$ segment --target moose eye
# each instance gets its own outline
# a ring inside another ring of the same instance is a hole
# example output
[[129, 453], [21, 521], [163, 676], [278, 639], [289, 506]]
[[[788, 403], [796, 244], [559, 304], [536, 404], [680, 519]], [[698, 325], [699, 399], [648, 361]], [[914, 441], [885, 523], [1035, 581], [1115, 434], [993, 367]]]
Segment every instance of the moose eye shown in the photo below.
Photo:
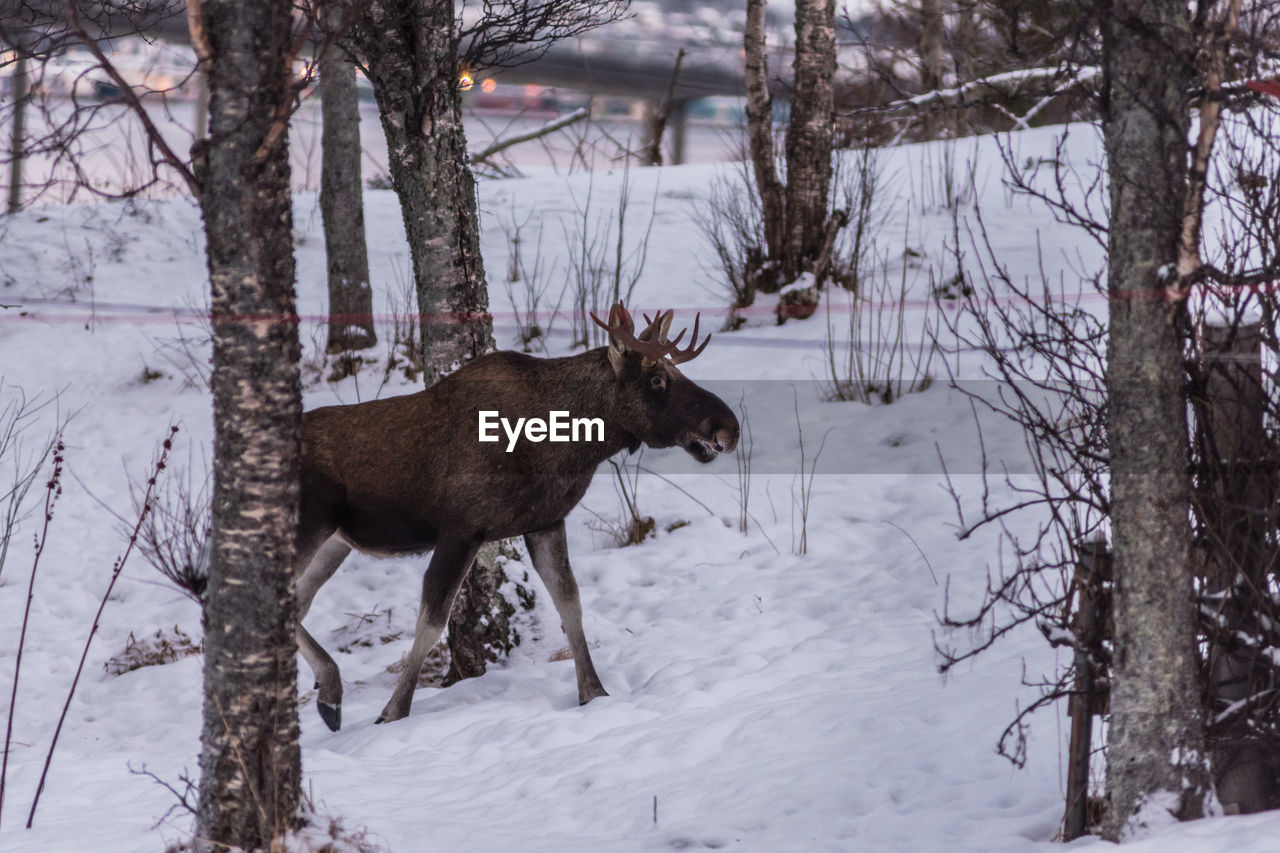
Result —
[[651, 389], [656, 392], [660, 392], [665, 391], [667, 384], [666, 376], [659, 374], [655, 374], [650, 377]]

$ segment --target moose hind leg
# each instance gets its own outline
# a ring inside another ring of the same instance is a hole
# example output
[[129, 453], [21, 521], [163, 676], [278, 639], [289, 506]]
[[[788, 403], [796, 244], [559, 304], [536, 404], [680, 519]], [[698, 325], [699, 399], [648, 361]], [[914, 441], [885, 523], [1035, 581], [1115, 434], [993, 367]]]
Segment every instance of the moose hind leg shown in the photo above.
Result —
[[336, 571], [352, 549], [336, 536], [331, 536], [316, 549], [301, 577], [294, 583], [298, 612], [297, 642], [301, 653], [315, 675], [317, 689], [317, 711], [330, 730], [337, 731], [341, 725], [342, 686], [339, 668], [334, 660], [301, 624], [308, 611], [317, 591]]
[[561, 620], [574, 659], [580, 705], [585, 704], [595, 698], [608, 695], [595, 671], [582, 627], [582, 615], [578, 587], [570, 566], [563, 519], [554, 525], [525, 535], [525, 540], [535, 569], [551, 596]]
[[453, 602], [481, 544], [479, 540], [447, 540], [442, 538], [436, 545], [423, 580], [423, 588], [414, 641], [392, 696], [375, 722], [380, 723], [402, 719], [408, 715], [423, 663], [428, 653], [438, 640], [446, 625]]

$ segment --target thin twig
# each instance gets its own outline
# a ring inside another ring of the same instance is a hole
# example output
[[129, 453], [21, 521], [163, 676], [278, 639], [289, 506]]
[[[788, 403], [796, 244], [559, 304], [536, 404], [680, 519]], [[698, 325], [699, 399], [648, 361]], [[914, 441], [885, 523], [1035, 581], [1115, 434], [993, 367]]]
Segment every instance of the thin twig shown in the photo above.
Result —
[[100, 620], [110, 595], [136, 542], [151, 505], [151, 495], [159, 476], [164, 470], [168, 454], [172, 447], [173, 439], [179, 428], [171, 424], [168, 437], [162, 442], [162, 448], [153, 469], [137, 520], [124, 553], [116, 560], [110, 581], [102, 597], [87, 638], [67, 697], [61, 712], [43, 767], [26, 825], [29, 830], [32, 826], [39, 799], [43, 791], [53, 755], [73, 697], [86, 662], [92, 640], [99, 628]]
[[154, 123], [131, 85], [127, 82], [102, 50], [97, 41], [83, 28], [72, 0], [64, 0], [69, 28], [93, 56], [121, 93], [130, 109], [143, 125], [149, 142], [159, 151], [164, 161], [181, 176], [194, 197], [198, 199], [201, 195], [201, 185], [187, 161], [179, 157], [168, 144]]
[[54, 506], [61, 493], [61, 481], [63, 469], [63, 443], [59, 437], [53, 445], [53, 471], [47, 485], [44, 506], [44, 518], [41, 532], [36, 541], [36, 547], [30, 576], [17, 649], [6, 728], [3, 757], [0, 761], [0, 814], [2, 816], [8, 759], [12, 743], [12, 734], [17, 692], [30, 611], [34, 593], [34, 584], [40, 560], [45, 548], [49, 526], [52, 520]]
[[716, 513], [704, 503], [695, 497], [685, 489], [667, 477], [655, 471], [637, 463], [637, 470], [657, 477], [678, 490], [687, 497], [691, 499], [705, 510], [714, 518]]
[[562, 129], [588, 117], [590, 112], [585, 106], [566, 115], [546, 123], [538, 128], [502, 139], [495, 140], [487, 147], [470, 155], [470, 161], [472, 165], [477, 165], [487, 160], [492, 156], [518, 144], [540, 138]]

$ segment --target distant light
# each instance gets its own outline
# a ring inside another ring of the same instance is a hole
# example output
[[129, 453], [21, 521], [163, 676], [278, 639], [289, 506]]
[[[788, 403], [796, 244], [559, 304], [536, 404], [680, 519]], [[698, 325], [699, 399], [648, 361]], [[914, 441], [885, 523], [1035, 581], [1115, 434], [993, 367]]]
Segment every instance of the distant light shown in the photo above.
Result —
[[460, 74], [459, 81], [459, 88], [463, 91], [467, 91], [471, 89], [474, 84], [474, 79], [469, 72], [464, 71]]
[[481, 82], [481, 90], [485, 93], [491, 93], [496, 89], [497, 83], [493, 78], [488, 78]]
[[535, 97], [541, 94], [543, 90], [542, 86], [535, 84], [526, 84], [524, 88], [525, 95], [531, 97]]

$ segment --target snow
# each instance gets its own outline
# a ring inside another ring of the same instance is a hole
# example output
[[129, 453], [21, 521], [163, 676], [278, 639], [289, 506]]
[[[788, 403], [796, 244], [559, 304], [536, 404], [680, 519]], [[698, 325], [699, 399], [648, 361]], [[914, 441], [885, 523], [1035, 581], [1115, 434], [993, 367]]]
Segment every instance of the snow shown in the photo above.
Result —
[[[446, 689], [419, 688], [410, 718], [374, 727], [396, 677], [387, 671], [407, 648], [424, 560], [353, 556], [318, 596], [306, 624], [335, 654], [345, 678], [344, 729], [330, 733], [314, 711], [310, 674], [300, 660], [304, 786], [319, 809], [394, 851], [554, 851], [728, 849], [747, 851], [1051, 851], [1060, 824], [1067, 720], [1047, 711], [1034, 720], [1026, 769], [1016, 770], [993, 750], [1004, 724], [1035, 695], [1021, 674], [1052, 671], [1056, 653], [1030, 625], [943, 680], [933, 643], [948, 587], [952, 609], [976, 605], [997, 550], [991, 534], [956, 541], [953, 500], [941, 487], [940, 453], [966, 502], [980, 500], [979, 465], [969, 399], [941, 382], [887, 406], [824, 402], [821, 393], [826, 322], [816, 318], [722, 333], [685, 372], [748, 410], [755, 439], [748, 533], [738, 532], [740, 488], [732, 458], [698, 469], [676, 450], [643, 454], [637, 501], [659, 532], [639, 547], [615, 548], [597, 519], [619, 516], [613, 472], [605, 467], [567, 525], [595, 665], [611, 695], [580, 708], [560, 626], [541, 585], [534, 625], [507, 665]], [[57, 413], [67, 417], [67, 478], [37, 579], [16, 710], [0, 845], [6, 851], [148, 851], [189, 836], [192, 821], [142, 768], [180, 789], [182, 774], [196, 778], [202, 673], [198, 656], [109, 676], [103, 665], [136, 638], [174, 629], [199, 637], [199, 611], [134, 554], [108, 602], [31, 831], [22, 829], [46, 750], [92, 618], [124, 544], [117, 515], [130, 516], [129, 480], [141, 481], [170, 422], [181, 425], [169, 478], [210, 458], [211, 410], [198, 378], [208, 351], [198, 317], [207, 284], [199, 212], [189, 200], [38, 207], [0, 221], [0, 303], [23, 306], [0, 310], [0, 376], [31, 394], [57, 395]], [[945, 270], [951, 223], [938, 163], [974, 173], [994, 245], [1017, 276], [1037, 273], [1039, 244], [1050, 262], [1074, 270], [1097, 264], [1098, 247], [1055, 221], [1051, 212], [1004, 192], [994, 140], [901, 147], [883, 154], [886, 263], [892, 280], [913, 264], [907, 332], [919, 339], [931, 264]], [[676, 323], [724, 313], [696, 223], [695, 202], [727, 165], [631, 170], [630, 246], [640, 242], [652, 207], [653, 232], [632, 307], [677, 309]], [[607, 217], [625, 179], [621, 172], [480, 182], [485, 257], [500, 344], [514, 346], [516, 328], [501, 280], [512, 250], [499, 220], [542, 222], [542, 249], [565, 278], [572, 223], [588, 190]], [[1155, 827], [1132, 851], [1274, 850], [1280, 818], [1262, 814]], [[317, 200], [296, 196], [299, 307], [308, 362], [323, 348], [325, 266]], [[408, 255], [393, 194], [369, 190], [366, 197], [371, 276], [379, 311], [406, 278]], [[34, 529], [27, 520], [0, 576], [0, 679], [6, 711]], [[412, 383], [364, 374], [333, 385], [314, 379], [305, 392], [308, 407], [416, 390]], [[1008, 424], [983, 416], [990, 467], [1026, 471], [1023, 439]], [[1055, 157], [1054, 130], [1012, 136], [1015, 164]], [[806, 516], [800, 511], [799, 421], [809, 462], [825, 436]], [[1095, 134], [1075, 131], [1066, 151], [1079, 165], [1100, 159]], [[548, 339], [552, 353], [567, 352], [569, 321], [560, 319]], [[981, 379], [980, 360], [948, 354], [961, 376]], [[1100, 314], [1106, 307], [1085, 294], [1078, 304]], [[1103, 842], [1087, 837], [1069, 849], [1097, 849]], [[40, 430], [56, 420], [52, 409], [41, 412]]]

